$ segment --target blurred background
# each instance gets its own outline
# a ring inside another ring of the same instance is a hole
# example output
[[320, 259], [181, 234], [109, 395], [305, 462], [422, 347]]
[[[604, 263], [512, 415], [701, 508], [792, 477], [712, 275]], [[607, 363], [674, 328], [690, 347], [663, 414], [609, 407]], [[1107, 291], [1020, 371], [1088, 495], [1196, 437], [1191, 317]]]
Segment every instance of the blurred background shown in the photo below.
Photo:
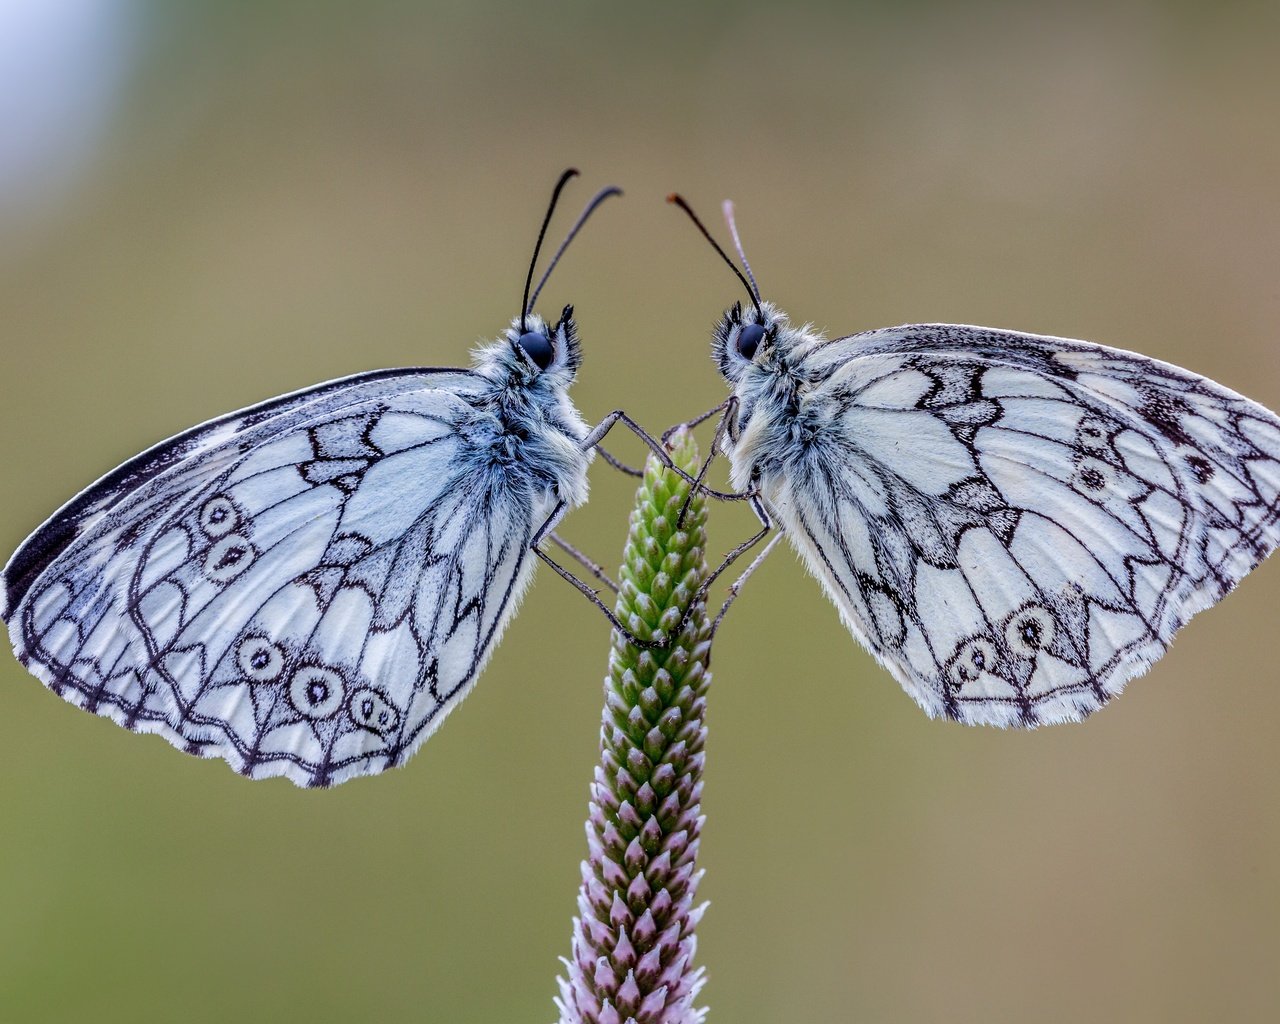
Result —
[[[1280, 408], [1280, 118], [1280, 6], [1258, 3], [799, 3], [272, 3], [121, 0], [0, 0], [0, 435], [5, 438], [0, 548], [6, 553], [68, 496], [135, 451], [198, 420], [324, 379], [387, 365], [457, 364], [515, 314], [533, 237], [557, 172], [582, 167], [566, 207], [615, 180], [628, 194], [603, 208], [552, 279], [541, 309], [576, 303], [587, 358], [573, 397], [590, 420], [622, 405], [655, 431], [719, 403], [725, 390], [708, 357], [707, 331], [738, 285], [663, 195], [680, 188], [720, 233], [716, 204], [730, 195], [765, 295], [838, 334], [909, 321], [950, 320], [1090, 338], [1182, 363]], [[854, 643], [790, 551], [779, 550], [743, 594], [718, 639], [705, 803], [703, 960], [713, 1021], [1271, 1021], [1280, 1006], [1280, 684], [1275, 645], [1280, 566], [1269, 565], [1191, 626], [1155, 670], [1088, 724], [1013, 735], [928, 721]], [[557, 957], [567, 953], [607, 648], [605, 621], [569, 588], [542, 572], [473, 696], [405, 769], [322, 793], [245, 779], [63, 704], [5, 655], [0, 660], [0, 1021], [551, 1021]], [[633, 487], [597, 462], [592, 505], [569, 519], [565, 534], [605, 563], [617, 562]], [[715, 541], [723, 550], [752, 530], [749, 514], [716, 508]]]

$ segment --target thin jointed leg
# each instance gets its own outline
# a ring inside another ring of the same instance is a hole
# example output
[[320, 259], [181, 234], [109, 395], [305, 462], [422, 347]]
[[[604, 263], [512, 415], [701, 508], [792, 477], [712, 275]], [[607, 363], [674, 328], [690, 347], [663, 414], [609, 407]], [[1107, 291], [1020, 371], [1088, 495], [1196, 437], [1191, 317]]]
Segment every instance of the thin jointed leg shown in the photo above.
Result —
[[589, 558], [554, 532], [550, 532], [546, 537], [554, 543], [579, 563], [593, 576], [615, 594], [619, 592], [618, 586], [607, 574], [602, 567]]
[[[694, 478], [674, 464], [669, 455], [659, 441], [651, 436], [622, 410], [614, 410], [598, 423], [581, 443], [583, 450], [597, 446], [615, 425], [621, 423], [634, 433], [655, 455], [666, 468], [678, 475], [689, 484], [699, 486]], [[722, 492], [703, 487], [702, 493], [723, 500], [748, 500], [748, 493]]]
[[661, 437], [662, 443], [667, 444], [674, 433], [681, 429], [692, 429], [724, 410], [729, 401], [734, 401], [733, 396], [731, 398], [690, 420], [675, 424], [664, 432]]
[[710, 587], [737, 559], [764, 539], [774, 527], [772, 519], [753, 481], [753, 488], [746, 493], [746, 499], [762, 525], [760, 531], [735, 547], [727, 554], [721, 563], [709, 576], [700, 588], [694, 602], [705, 599], [706, 594]]
[[729, 586], [726, 598], [712, 624], [710, 637], [714, 638], [729, 608], [739, 594], [742, 588], [750, 577], [764, 561], [783, 536], [781, 532], [775, 534], [765, 547], [753, 560], [744, 572]]
[[638, 478], [643, 478], [643, 470], [631, 466], [616, 458], [601, 445], [598, 442], [595, 446], [596, 450], [609, 465], [620, 472], [626, 475]]
[[[565, 514], [567, 503], [561, 498], [531, 539], [530, 549], [562, 578], [571, 584], [601, 611], [614, 629], [629, 643], [641, 649], [665, 649], [684, 626], [684, 618], [664, 640], [644, 640], [634, 635], [600, 599], [597, 591], [563, 567], [541, 548], [541, 540], [548, 537], [585, 567], [594, 576], [616, 593], [618, 589], [600, 567], [555, 534], [554, 530]], [[705, 494], [730, 500], [746, 500], [762, 525], [757, 533], [732, 549], [704, 582], [690, 603], [690, 608], [705, 600], [710, 587], [739, 558], [766, 537], [773, 528], [773, 521], [758, 489], [759, 479], [753, 479], [749, 490], [740, 494], [723, 495], [709, 488], [702, 489]], [[622, 422], [647, 444], [667, 467], [696, 487], [701, 487], [700, 482], [675, 466], [661, 446], [621, 410], [613, 412], [593, 430], [584, 443], [584, 448], [596, 444], [618, 422]], [[779, 538], [775, 537], [730, 588], [729, 596], [712, 624], [712, 637], [740, 588], [772, 549]]]
[[[703, 488], [703, 481], [717, 453], [726, 428], [735, 416], [737, 408], [737, 398], [732, 396], [722, 405], [725, 411], [717, 423], [707, 456], [700, 467], [689, 495], [684, 502], [677, 520], [677, 529], [683, 528], [684, 520], [694, 493]], [[707, 493], [715, 493], [708, 490]]]
[[[757, 489], [758, 480], [753, 478], [751, 491], [746, 492], [746, 499], [763, 526], [759, 532], [738, 545], [727, 554], [721, 563], [706, 579], [690, 603], [690, 609], [705, 600], [710, 587], [736, 560], [760, 542], [773, 529], [774, 523]], [[754, 571], [775, 544], [771, 541], [730, 589], [730, 596], [712, 624], [711, 638], [736, 594], [737, 590]], [[679, 634], [688, 616], [687, 612], [685, 617], [672, 632], [673, 637]]]
[[535, 533], [530, 543], [530, 548], [534, 554], [547, 564], [562, 578], [571, 584], [601, 610], [612, 626], [627, 642], [641, 649], [662, 649], [669, 645], [670, 641], [643, 640], [631, 633], [616, 616], [600, 599], [597, 592], [550, 557], [540, 546], [542, 539], [552, 533], [555, 527], [563, 516], [566, 508], [566, 502], [561, 499], [543, 524]]

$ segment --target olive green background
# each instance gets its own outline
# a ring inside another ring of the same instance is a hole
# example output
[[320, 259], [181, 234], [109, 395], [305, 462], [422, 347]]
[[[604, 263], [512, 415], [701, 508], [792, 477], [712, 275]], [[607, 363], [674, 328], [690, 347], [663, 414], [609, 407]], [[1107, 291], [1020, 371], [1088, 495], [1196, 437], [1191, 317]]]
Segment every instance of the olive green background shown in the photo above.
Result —
[[[1280, 9], [1271, 4], [825, 4], [153, 3], [131, 9], [138, 40], [125, 89], [90, 160], [68, 186], [0, 232], [0, 430], [4, 452], [0, 547], [6, 552], [68, 496], [129, 454], [192, 423], [278, 393], [372, 367], [461, 363], [515, 314], [533, 237], [556, 173], [580, 165], [559, 230], [595, 186], [617, 181], [628, 193], [601, 210], [550, 282], [541, 310], [576, 303], [586, 355], [574, 398], [590, 420], [620, 405], [656, 431], [721, 401], [725, 388], [708, 357], [707, 330], [739, 287], [663, 195], [677, 187], [716, 225], [718, 200], [731, 195], [765, 295], [836, 333], [939, 319], [1091, 338], [1178, 362], [1280, 407], [1280, 62]], [[1280, 677], [1276, 664], [1280, 566], [1269, 565], [1190, 627], [1151, 674], [1087, 724], [1016, 735], [928, 721], [854, 642], [792, 553], [780, 548], [743, 594], [718, 639], [710, 713], [701, 945], [713, 1022], [1268, 1021], [1280, 1009]], [[405, 769], [319, 793], [241, 777], [62, 704], [4, 654], [0, 661], [0, 1021], [551, 1021], [557, 957], [567, 953], [607, 647], [606, 622], [567, 586], [542, 572], [472, 697]], [[598, 461], [591, 505], [569, 519], [564, 532], [607, 564], [618, 559], [633, 487]], [[751, 531], [750, 515], [722, 506], [712, 526], [721, 550]]]

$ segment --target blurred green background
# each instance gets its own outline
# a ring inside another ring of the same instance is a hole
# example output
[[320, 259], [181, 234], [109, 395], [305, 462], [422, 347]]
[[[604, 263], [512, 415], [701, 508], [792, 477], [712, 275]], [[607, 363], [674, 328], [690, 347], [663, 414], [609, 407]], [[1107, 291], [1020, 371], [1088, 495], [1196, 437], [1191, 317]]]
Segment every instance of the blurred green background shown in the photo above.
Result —
[[[1179, 362], [1280, 407], [1280, 61], [1280, 6], [1265, 3], [931, 4], [286, 3], [32, 0], [0, 5], [0, 431], [4, 439], [3, 552], [73, 492], [146, 444], [212, 415], [330, 377], [382, 366], [461, 363], [515, 313], [532, 240], [555, 174], [572, 163], [585, 170], [566, 205], [615, 180], [628, 196], [604, 207], [553, 278], [541, 308], [576, 303], [587, 357], [574, 397], [589, 420], [621, 405], [655, 430], [714, 405], [725, 391], [708, 357], [707, 330], [738, 286], [662, 195], [678, 187], [714, 222], [718, 200], [731, 195], [765, 295], [838, 334], [908, 321], [953, 320], [1091, 338]], [[1275, 654], [1280, 568], [1272, 564], [1188, 628], [1167, 659], [1085, 725], [1013, 735], [928, 721], [855, 644], [791, 553], [779, 550], [745, 592], [719, 637], [711, 711], [700, 954], [713, 1021], [1272, 1021], [1280, 1007], [1280, 681]], [[471, 699], [405, 769], [321, 793], [249, 781], [59, 702], [6, 655], [0, 665], [0, 1021], [550, 1021], [558, 956], [567, 953], [607, 645], [605, 621], [570, 589], [543, 572]], [[607, 564], [617, 562], [633, 488], [598, 462], [592, 504], [564, 532]], [[715, 541], [725, 548], [752, 528], [742, 509], [716, 509]]]

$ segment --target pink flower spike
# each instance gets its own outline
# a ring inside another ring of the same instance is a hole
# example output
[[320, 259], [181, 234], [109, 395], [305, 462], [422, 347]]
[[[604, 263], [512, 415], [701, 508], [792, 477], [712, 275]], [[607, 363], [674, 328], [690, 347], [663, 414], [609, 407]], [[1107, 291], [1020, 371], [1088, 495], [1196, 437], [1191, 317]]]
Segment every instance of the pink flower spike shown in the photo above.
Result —
[[[694, 966], [695, 927], [707, 904], [692, 908], [701, 874], [695, 863], [703, 821], [700, 804], [705, 753], [710, 623], [704, 604], [689, 606], [706, 577], [705, 499], [651, 458], [640, 487], [620, 579], [616, 614], [623, 623], [659, 622], [675, 636], [665, 649], [639, 650], [614, 633], [602, 715], [600, 759], [589, 788], [588, 849], [573, 927], [571, 956], [558, 983], [559, 1024], [701, 1024], [707, 1011], [694, 1005], [705, 982], [704, 970]], [[687, 430], [674, 433], [668, 445], [673, 462], [686, 472], [697, 472], [698, 455]]]

